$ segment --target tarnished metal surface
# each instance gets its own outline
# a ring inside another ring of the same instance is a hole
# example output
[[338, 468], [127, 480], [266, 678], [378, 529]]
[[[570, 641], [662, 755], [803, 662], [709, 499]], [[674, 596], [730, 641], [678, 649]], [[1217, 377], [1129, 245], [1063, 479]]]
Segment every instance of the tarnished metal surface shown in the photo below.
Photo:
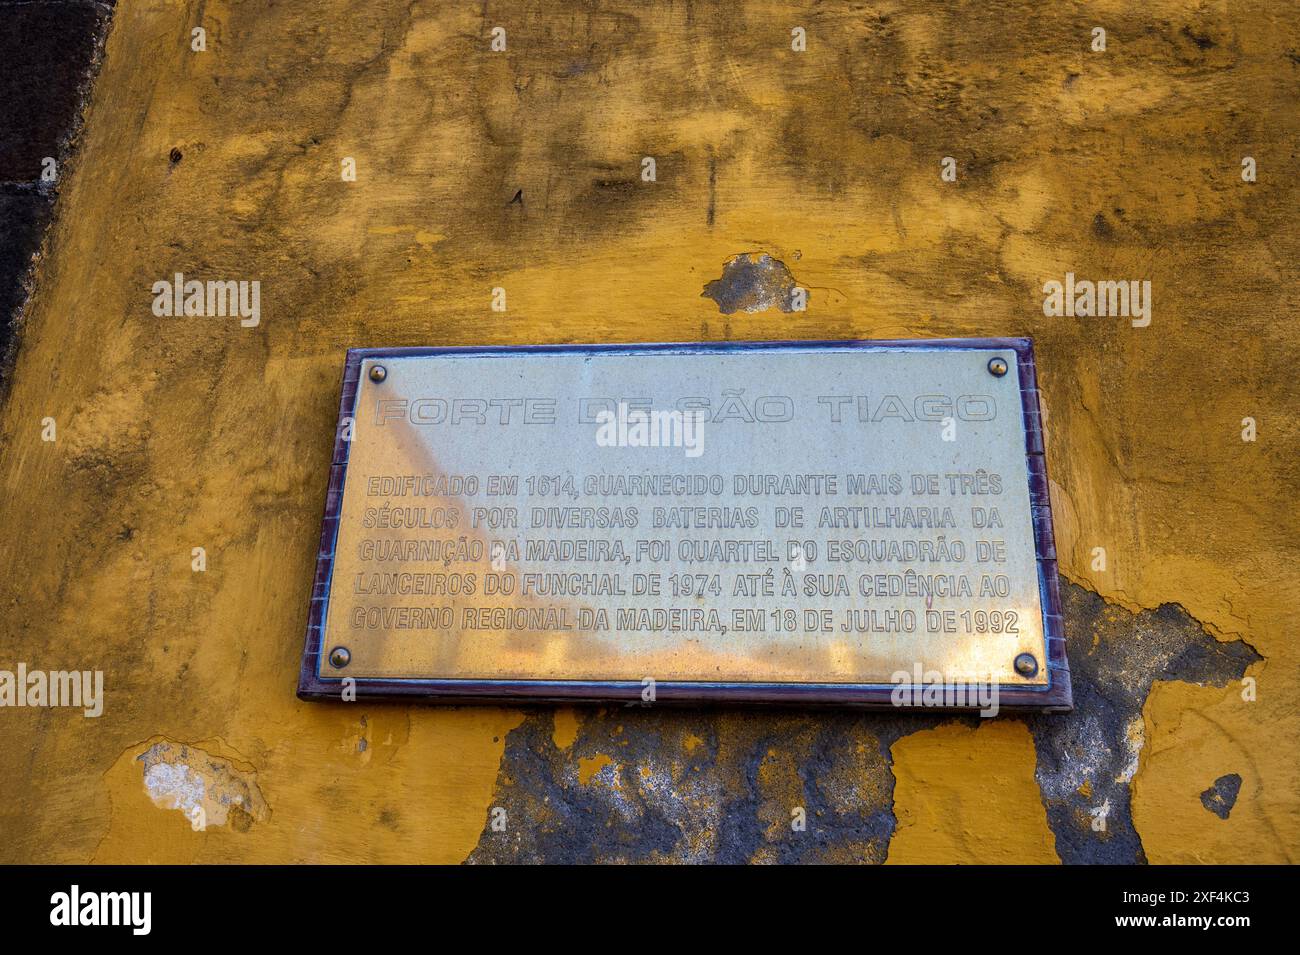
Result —
[[[1044, 686], [1048, 672], [1019, 380], [989, 369], [1017, 366], [1012, 349], [874, 349], [822, 345], [771, 349], [447, 354], [367, 358], [362, 362], [322, 647], [321, 677], [868, 684], [918, 683], [896, 675], [940, 674], [948, 682]], [[650, 413], [639, 437], [637, 411]]]

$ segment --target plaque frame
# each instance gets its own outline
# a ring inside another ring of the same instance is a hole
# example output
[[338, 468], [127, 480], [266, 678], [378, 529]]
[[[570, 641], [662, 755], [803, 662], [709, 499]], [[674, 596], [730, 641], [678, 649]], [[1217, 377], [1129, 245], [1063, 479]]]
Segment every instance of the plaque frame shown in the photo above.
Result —
[[[360, 391], [363, 362], [370, 359], [476, 355], [563, 354], [603, 355], [732, 353], [771, 350], [851, 350], [874, 351], [1005, 350], [1015, 352], [1026, 446], [1025, 458], [1043, 624], [1048, 682], [1044, 686], [999, 685], [999, 709], [1064, 712], [1074, 708], [1061, 605], [1041, 413], [1032, 340], [1027, 338], [952, 338], [946, 339], [753, 341], [710, 343], [659, 343], [352, 348], [347, 350], [327, 493], [296, 695], [307, 701], [342, 700], [343, 678], [321, 678], [320, 661], [350, 449], [344, 435], [347, 422], [354, 417]], [[643, 704], [641, 681], [477, 679], [352, 677], [355, 700], [457, 704]], [[656, 681], [656, 704], [740, 704], [844, 707], [888, 710], [939, 711], [938, 707], [896, 706], [890, 699], [895, 684]], [[961, 707], [944, 707], [949, 713]]]

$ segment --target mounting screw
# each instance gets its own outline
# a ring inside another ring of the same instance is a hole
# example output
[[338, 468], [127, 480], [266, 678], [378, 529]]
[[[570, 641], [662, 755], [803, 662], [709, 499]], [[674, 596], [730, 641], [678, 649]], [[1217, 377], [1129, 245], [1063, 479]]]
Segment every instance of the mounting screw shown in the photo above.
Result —
[[369, 371], [369, 378], [376, 383], [383, 382], [387, 376], [387, 372], [385, 367], [381, 365], [373, 365]]
[[989, 362], [987, 367], [990, 373], [996, 377], [1002, 377], [1008, 372], [1008, 364], [1002, 357], [994, 357]]
[[331, 650], [329, 656], [329, 661], [332, 667], [339, 669], [346, 667], [349, 663], [351, 658], [350, 652], [346, 647], [338, 646]]
[[1031, 653], [1022, 653], [1017, 656], [1014, 661], [1014, 668], [1018, 674], [1027, 678], [1031, 678], [1037, 674], [1039, 669], [1037, 660]]

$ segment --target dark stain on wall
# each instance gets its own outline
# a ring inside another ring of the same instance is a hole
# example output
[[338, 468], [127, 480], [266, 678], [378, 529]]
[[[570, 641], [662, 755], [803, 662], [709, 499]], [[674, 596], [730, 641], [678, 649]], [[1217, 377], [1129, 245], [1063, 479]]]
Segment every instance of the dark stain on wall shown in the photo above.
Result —
[[[88, 93], [115, 0], [0, 0], [0, 117], [0, 358], [0, 378], [7, 376], [16, 313], [26, 296], [24, 281], [51, 217], [57, 188], [77, 130], [81, 107]], [[47, 157], [57, 160], [54, 180], [43, 178]]]
[[[901, 737], [954, 719], [978, 726], [979, 716], [745, 709], [700, 710], [633, 706], [585, 712], [573, 744], [561, 749], [553, 739], [554, 713], [536, 709], [509, 735], [492, 805], [507, 810], [504, 831], [494, 831], [488, 819], [469, 862], [884, 862], [895, 827], [891, 746]], [[1243, 641], [1219, 642], [1179, 608], [1167, 605], [1138, 615], [1106, 603], [1095, 594], [1062, 579], [1068, 648], [1075, 691], [1075, 710], [1069, 714], [1003, 715], [1026, 722], [1037, 746], [1037, 778], [1060, 858], [1067, 863], [1136, 863], [1146, 861], [1130, 813], [1130, 783], [1136, 764], [1142, 706], [1155, 679], [1225, 685], [1261, 658]], [[790, 828], [795, 806], [806, 812], [806, 832]]]

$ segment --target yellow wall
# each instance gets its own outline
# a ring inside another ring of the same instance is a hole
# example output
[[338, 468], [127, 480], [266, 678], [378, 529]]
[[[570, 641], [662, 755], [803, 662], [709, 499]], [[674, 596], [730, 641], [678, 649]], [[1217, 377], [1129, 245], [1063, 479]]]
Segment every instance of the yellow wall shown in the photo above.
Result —
[[[561, 2], [501, 3], [119, 0], [75, 168], [63, 186], [1, 417], [0, 667], [102, 668], [108, 705], [99, 720], [60, 710], [0, 710], [0, 861], [460, 861], [466, 859], [824, 859], [836, 861], [1295, 861], [1300, 830], [1297, 456], [1297, 8], [1178, 2], [844, 4]], [[305, 704], [294, 695], [344, 348], [352, 345], [1032, 335], [1038, 351], [1062, 570], [1068, 581], [1072, 664], [1090, 687], [1072, 716], [979, 721], [795, 712], [451, 709]], [[722, 314], [701, 292], [732, 255], [772, 254], [812, 293], [807, 311]], [[1086, 278], [1150, 278], [1153, 322], [1044, 317], [1041, 286], [1069, 271]], [[150, 286], [174, 274], [262, 281], [261, 322], [152, 316]], [[210, 825], [197, 833], [167, 793], [202, 779]], [[1233, 772], [1243, 784], [1226, 820], [1204, 807], [1200, 793]], [[790, 832], [793, 806], [808, 807], [809, 832]], [[641, 157], [657, 157], [658, 183], [640, 181]], [[492, 286], [508, 289], [508, 312], [489, 310]], [[494, 25], [507, 28], [507, 52], [488, 51]], [[505, 834], [487, 825], [494, 806], [510, 810]], [[940, 181], [941, 157], [957, 158], [958, 181]], [[1108, 29], [1106, 52], [1090, 52], [1091, 27]], [[1257, 159], [1258, 183], [1241, 181], [1242, 156]], [[790, 50], [791, 27], [807, 28], [807, 52]], [[207, 51], [190, 51], [192, 27], [207, 29]], [[358, 182], [340, 181], [345, 156], [357, 159]], [[194, 546], [210, 555], [206, 573], [189, 568]], [[1242, 418], [1258, 421], [1258, 440], [1241, 441]], [[1242, 700], [1243, 673], [1257, 681], [1257, 700]], [[57, 420], [57, 441], [41, 441], [43, 418]], [[1091, 828], [1101, 793], [1108, 829]]]

